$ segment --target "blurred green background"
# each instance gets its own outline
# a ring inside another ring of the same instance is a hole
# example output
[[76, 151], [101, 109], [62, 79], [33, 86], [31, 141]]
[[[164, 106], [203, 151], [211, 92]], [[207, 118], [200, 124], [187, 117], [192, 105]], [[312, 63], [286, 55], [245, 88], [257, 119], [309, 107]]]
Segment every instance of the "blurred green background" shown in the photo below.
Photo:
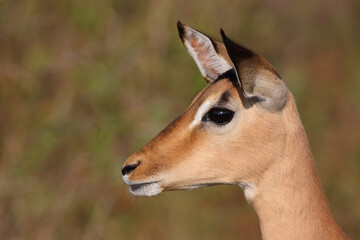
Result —
[[181, 44], [176, 27], [177, 19], [218, 39], [220, 26], [232, 38], [261, 53], [277, 68], [296, 99], [301, 117], [309, 138], [323, 185], [336, 219], [353, 240], [360, 237], [360, 66], [360, 1], [313, 0], [299, 1], [173, 1], [165, 0], [143, 1], [105, 0], [99, 1], [71, 0], [0, 0], [0, 233], [0, 239], [255, 239], [261, 238], [258, 220], [252, 207], [247, 204], [240, 189], [233, 186], [220, 186], [198, 190], [166, 193], [150, 198], [132, 197], [121, 179], [121, 166], [127, 157], [146, 143], [174, 118], [185, 110], [192, 98], [206, 85], [194, 63]]

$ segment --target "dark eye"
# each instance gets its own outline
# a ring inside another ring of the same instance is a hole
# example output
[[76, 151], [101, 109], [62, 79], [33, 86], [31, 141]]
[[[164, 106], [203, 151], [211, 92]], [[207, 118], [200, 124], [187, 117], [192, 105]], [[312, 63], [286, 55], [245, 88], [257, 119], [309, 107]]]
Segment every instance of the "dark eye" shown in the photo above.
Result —
[[212, 108], [205, 116], [205, 120], [214, 122], [216, 124], [220, 125], [224, 125], [230, 122], [232, 119], [234, 115], [234, 112], [230, 110], [223, 108]]

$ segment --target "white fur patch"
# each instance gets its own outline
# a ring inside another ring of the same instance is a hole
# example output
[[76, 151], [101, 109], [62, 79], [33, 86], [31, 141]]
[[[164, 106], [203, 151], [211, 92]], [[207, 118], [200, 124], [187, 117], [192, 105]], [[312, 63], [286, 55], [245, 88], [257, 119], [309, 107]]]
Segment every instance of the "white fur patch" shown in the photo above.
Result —
[[144, 183], [129, 180], [128, 176], [126, 175], [122, 177], [124, 182], [128, 185], [129, 185], [129, 191], [133, 194], [139, 196], [153, 196], [158, 194], [162, 192], [162, 190], [161, 186], [157, 183], [156, 182]]
[[[184, 43], [189, 53], [193, 58], [201, 73], [203, 77], [207, 76], [209, 79], [214, 80], [221, 74], [231, 69], [232, 67], [225, 59], [218, 55], [210, 39], [206, 36], [200, 33], [189, 27], [187, 27], [186, 32], [186, 38]], [[190, 38], [195, 38], [199, 46], [203, 49], [205, 49], [206, 56], [204, 62], [204, 59], [200, 60], [199, 58], [199, 54], [205, 55], [204, 54], [204, 50], [200, 53], [197, 52], [192, 46], [188, 39], [192, 39]]]
[[130, 180], [128, 179], [128, 175], [123, 175], [125, 176], [122, 176], [124, 182], [129, 185], [130, 184], [131, 184]]
[[131, 185], [129, 189], [132, 194], [139, 196], [153, 196], [161, 193], [162, 191], [162, 189], [158, 183], [149, 183], [151, 184], [146, 184], [142, 186], [135, 189], [132, 189]]
[[256, 196], [258, 192], [257, 191], [256, 187], [253, 183], [243, 181], [245, 182], [240, 182], [238, 185], [244, 190], [244, 194], [246, 199], [248, 202], [252, 202], [253, 200]]
[[199, 107], [197, 112], [194, 118], [194, 119], [189, 126], [189, 130], [190, 129], [197, 125], [201, 122], [203, 115], [209, 110], [210, 106], [211, 106], [210, 101], [207, 101], [204, 103]]

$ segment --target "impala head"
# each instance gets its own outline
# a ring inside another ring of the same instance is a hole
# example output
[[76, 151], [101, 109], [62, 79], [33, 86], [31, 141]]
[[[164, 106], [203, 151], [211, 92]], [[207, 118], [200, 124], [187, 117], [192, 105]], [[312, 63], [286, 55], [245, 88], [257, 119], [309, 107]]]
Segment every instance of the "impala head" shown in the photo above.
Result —
[[178, 22], [179, 35], [186, 49], [193, 58], [205, 80], [209, 83], [193, 100], [187, 110], [170, 124], [143, 148], [129, 157], [124, 164], [122, 171], [124, 180], [130, 187], [130, 191], [136, 195], [156, 195], [163, 191], [188, 189], [217, 184], [238, 184], [246, 187], [251, 185], [253, 191], [249, 195], [254, 194], [254, 187], [264, 171], [278, 158], [285, 140], [282, 122], [281, 113], [286, 105], [288, 92], [278, 73], [263, 57], [231, 41], [221, 32], [223, 43], [215, 40], [193, 29]]

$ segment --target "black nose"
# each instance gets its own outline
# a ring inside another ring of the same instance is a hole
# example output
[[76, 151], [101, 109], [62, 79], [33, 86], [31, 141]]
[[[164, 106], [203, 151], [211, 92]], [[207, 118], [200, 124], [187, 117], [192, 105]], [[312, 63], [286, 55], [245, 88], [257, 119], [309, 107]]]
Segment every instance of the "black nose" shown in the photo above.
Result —
[[129, 174], [134, 170], [140, 165], [140, 161], [137, 161], [137, 163], [133, 164], [126, 165], [122, 170], [122, 174], [124, 175]]

